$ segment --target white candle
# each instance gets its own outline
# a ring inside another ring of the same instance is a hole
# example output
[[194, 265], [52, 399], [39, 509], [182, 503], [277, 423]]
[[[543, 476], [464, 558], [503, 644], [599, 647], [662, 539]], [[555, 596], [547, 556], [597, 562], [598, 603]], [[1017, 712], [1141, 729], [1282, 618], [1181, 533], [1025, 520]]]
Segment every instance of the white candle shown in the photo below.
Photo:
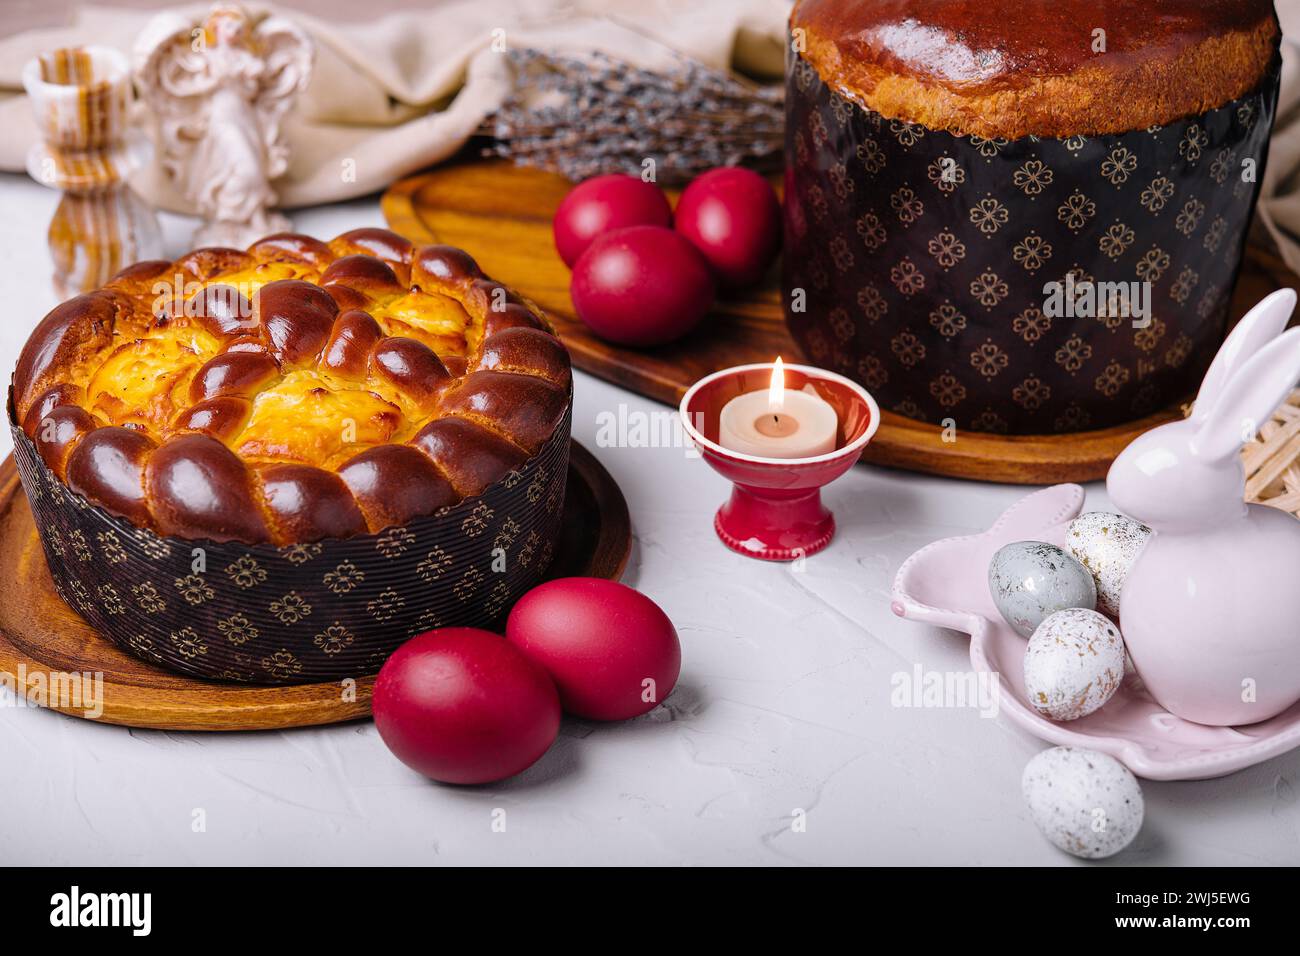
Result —
[[771, 387], [744, 394], [729, 401], [720, 412], [719, 443], [730, 450], [757, 457], [787, 459], [819, 456], [835, 450], [838, 418], [833, 407], [812, 391], [799, 391], [784, 388], [783, 368], [779, 357], [774, 365]]

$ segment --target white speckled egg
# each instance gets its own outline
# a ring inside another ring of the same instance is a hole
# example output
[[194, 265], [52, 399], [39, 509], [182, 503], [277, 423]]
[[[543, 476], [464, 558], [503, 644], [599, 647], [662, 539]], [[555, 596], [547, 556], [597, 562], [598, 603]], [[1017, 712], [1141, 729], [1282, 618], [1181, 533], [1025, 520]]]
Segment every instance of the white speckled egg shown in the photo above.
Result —
[[1062, 549], [1051, 544], [1035, 541], [1020, 541], [1003, 546], [992, 558], [988, 573], [989, 589], [995, 605], [1006, 621], [1023, 637], [1029, 637], [1043, 620], [1052, 613], [1065, 608], [1078, 607], [1094, 608], [1096, 600], [1095, 584], [1087, 569]]
[[1030, 705], [1042, 715], [1058, 721], [1074, 720], [1092, 713], [1105, 704], [1118, 689], [1124, 675], [1125, 650], [1121, 634], [1115, 624], [1099, 612], [1083, 608], [1071, 608], [1055, 612], [1042, 621], [1029, 640], [1023, 663], [1025, 685]]
[[1034, 823], [1051, 842], [1064, 851], [1085, 859], [1100, 859], [1114, 855], [1127, 846], [1139, 832], [1144, 819], [1144, 800], [1136, 778], [1126, 767], [1108, 755], [1080, 748], [1057, 747], [1040, 752], [1027, 764], [1022, 777], [1022, 790]]
[[1074, 519], [1066, 530], [1066, 550], [1090, 571], [1094, 579], [1097, 593], [1097, 609], [1113, 616], [1118, 616], [1121, 590], [1128, 571], [1152, 533], [1150, 528], [1124, 515], [1105, 512], [1086, 512]]

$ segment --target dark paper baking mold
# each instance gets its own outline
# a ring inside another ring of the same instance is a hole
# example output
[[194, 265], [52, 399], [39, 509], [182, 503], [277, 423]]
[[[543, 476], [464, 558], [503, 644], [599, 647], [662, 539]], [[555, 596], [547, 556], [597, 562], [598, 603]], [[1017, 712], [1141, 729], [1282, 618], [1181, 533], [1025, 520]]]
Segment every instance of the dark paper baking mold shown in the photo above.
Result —
[[[67, 488], [44, 464], [29, 438], [10, 420], [15, 459], [56, 588], [61, 597], [104, 637], [152, 664], [195, 677], [266, 684], [296, 684], [356, 677], [376, 672], [388, 655], [411, 635], [439, 626], [491, 627], [525, 592], [542, 580], [560, 532], [570, 444], [570, 410], [538, 454], [478, 495], [424, 518], [377, 533], [282, 547], [162, 537], [108, 513]], [[195, 549], [201, 549], [205, 569], [195, 573]]]
[[[885, 118], [829, 88], [807, 60], [788, 53], [787, 97], [784, 301], [789, 330], [811, 360], [855, 379], [871, 390], [883, 407], [911, 418], [986, 432], [1060, 433], [1104, 427], [1137, 419], [1190, 396], [1225, 334], [1228, 306], [1265, 160], [1277, 100], [1278, 64], [1254, 92], [1206, 114], [1139, 131], [1097, 137], [994, 139], [963, 137]], [[1098, 282], [1151, 281], [1151, 323], [1143, 330], [1117, 313], [1091, 318], [1045, 317], [1043, 285], [1070, 274]], [[1242, 160], [1255, 159], [1255, 182], [1242, 181]], [[793, 312], [797, 288], [806, 296], [806, 310]]]

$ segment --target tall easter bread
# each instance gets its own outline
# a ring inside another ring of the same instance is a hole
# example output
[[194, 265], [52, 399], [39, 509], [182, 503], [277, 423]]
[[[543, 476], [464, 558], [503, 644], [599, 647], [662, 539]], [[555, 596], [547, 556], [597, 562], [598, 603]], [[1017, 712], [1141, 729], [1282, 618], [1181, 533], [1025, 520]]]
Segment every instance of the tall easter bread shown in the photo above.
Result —
[[1102, 5], [1084, 0], [798, 0], [791, 14], [788, 52], [784, 298], [789, 329], [812, 361], [855, 378], [872, 390], [885, 408], [915, 419], [985, 432], [1046, 435], [1120, 425], [1189, 397], [1225, 335], [1230, 297], [1262, 173], [1277, 102], [1280, 30], [1267, 0], [1148, 0]]

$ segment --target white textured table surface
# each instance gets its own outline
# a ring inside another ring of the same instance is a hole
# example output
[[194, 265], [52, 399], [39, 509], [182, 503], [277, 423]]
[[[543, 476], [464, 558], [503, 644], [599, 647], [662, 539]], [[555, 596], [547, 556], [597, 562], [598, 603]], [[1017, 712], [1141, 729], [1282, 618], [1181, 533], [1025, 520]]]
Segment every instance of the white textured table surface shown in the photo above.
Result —
[[[1024, 764], [1043, 744], [1006, 724], [968, 709], [901, 709], [890, 706], [891, 676], [921, 661], [928, 670], [968, 669], [965, 636], [898, 620], [889, 610], [889, 587], [899, 562], [931, 539], [983, 529], [1026, 489], [937, 479], [859, 466], [824, 493], [840, 524], [837, 539], [800, 572], [731, 554], [716, 540], [710, 520], [728, 485], [679, 449], [600, 448], [595, 441], [601, 412], [662, 412], [662, 407], [579, 373], [572, 431], [619, 480], [631, 510], [636, 542], [625, 580], [659, 602], [675, 622], [683, 642], [683, 673], [677, 689], [658, 711], [617, 726], [566, 722], [556, 745], [528, 772], [501, 785], [461, 790], [428, 783], [392, 758], [369, 723], [319, 729], [228, 735], [133, 731], [25, 708], [0, 706], [0, 861], [7, 863], [457, 863], [774, 864], [797, 863], [1059, 864], [1074, 862], [1041, 839], [1022, 805], [1018, 783]], [[1300, 863], [1300, 751], [1223, 779], [1190, 783], [1145, 783], [1147, 822], [1136, 842], [1112, 863]], [[0, 366], [6, 379], [31, 328], [54, 303], [44, 236], [55, 195], [17, 176], [0, 177]], [[296, 213], [297, 228], [327, 238], [352, 227], [384, 224], [372, 200]], [[186, 250], [190, 224], [172, 217], [165, 223], [171, 255]], [[1088, 506], [1106, 507], [1103, 488], [1094, 486]], [[497, 808], [506, 810], [505, 833], [492, 829]], [[196, 809], [204, 812], [206, 832], [193, 832]], [[802, 833], [790, 825], [798, 809], [806, 814]]]

